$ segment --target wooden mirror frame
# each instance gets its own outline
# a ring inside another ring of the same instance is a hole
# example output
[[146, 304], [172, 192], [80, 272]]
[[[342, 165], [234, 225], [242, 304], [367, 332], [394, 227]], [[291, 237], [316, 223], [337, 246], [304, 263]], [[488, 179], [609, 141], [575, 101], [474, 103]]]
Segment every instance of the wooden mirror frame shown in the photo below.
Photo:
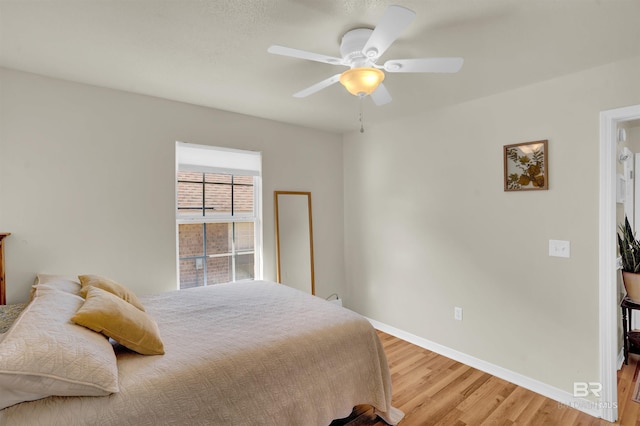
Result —
[[4, 248], [3, 239], [12, 234], [8, 233], [0, 233], [0, 305], [5, 305], [6, 303], [5, 277], [4, 258]]
[[280, 248], [281, 243], [279, 217], [279, 206], [278, 199], [279, 195], [298, 195], [307, 197], [308, 222], [309, 228], [310, 258], [310, 270], [311, 294], [315, 295], [314, 255], [313, 242], [312, 205], [311, 192], [292, 191], [274, 191], [275, 226], [276, 254], [276, 278], [278, 283], [282, 283], [281, 251]]

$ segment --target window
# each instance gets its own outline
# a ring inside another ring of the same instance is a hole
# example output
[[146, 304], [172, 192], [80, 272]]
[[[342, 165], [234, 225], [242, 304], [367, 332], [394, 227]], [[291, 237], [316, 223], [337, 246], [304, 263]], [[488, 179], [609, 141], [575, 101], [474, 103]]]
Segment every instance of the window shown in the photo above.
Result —
[[178, 168], [177, 173], [177, 213], [179, 284], [180, 289], [261, 277], [260, 211], [259, 207], [260, 181], [260, 153], [177, 143]]

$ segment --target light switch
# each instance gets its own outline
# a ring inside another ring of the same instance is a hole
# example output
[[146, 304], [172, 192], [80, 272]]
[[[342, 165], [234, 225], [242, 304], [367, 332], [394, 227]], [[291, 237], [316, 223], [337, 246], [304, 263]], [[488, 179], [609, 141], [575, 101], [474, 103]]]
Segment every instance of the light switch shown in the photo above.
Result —
[[463, 317], [463, 311], [461, 307], [454, 307], [454, 319], [457, 320], [462, 321]]
[[549, 256], [569, 258], [570, 256], [570, 241], [558, 240], [549, 240]]

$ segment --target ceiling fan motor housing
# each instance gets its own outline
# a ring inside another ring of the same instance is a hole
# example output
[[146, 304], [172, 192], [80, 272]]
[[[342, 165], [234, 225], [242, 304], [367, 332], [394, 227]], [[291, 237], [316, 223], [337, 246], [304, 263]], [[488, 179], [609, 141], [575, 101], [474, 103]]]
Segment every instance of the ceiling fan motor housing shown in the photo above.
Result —
[[362, 67], [371, 66], [375, 61], [378, 52], [374, 49], [370, 52], [363, 52], [362, 50], [369, 39], [373, 31], [372, 29], [364, 28], [359, 28], [348, 31], [342, 38], [340, 48], [340, 52], [343, 58], [346, 62], [351, 64], [351, 67]]

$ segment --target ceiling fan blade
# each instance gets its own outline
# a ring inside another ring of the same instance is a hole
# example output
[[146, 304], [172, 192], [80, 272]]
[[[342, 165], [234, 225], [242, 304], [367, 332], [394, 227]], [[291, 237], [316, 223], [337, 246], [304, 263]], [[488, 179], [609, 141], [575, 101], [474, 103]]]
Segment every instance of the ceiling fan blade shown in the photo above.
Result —
[[373, 93], [372, 91], [370, 95], [373, 101], [377, 106], [381, 106], [386, 104], [392, 101], [392, 97], [382, 82]]
[[410, 24], [416, 15], [412, 10], [396, 5], [390, 5], [387, 9], [381, 20], [379, 21], [365, 45], [362, 51], [367, 56], [371, 58], [379, 58], [388, 48]]
[[333, 57], [306, 51], [291, 48], [277, 45], [273, 45], [268, 48], [268, 52], [274, 54], [296, 58], [315, 61], [330, 64], [341, 65], [343, 61], [341, 58]]
[[336, 74], [311, 86], [296, 93], [293, 96], [298, 98], [302, 98], [308, 96], [317, 92], [336, 83], [340, 80], [340, 74]]
[[462, 57], [443, 57], [439, 58], [424, 58], [410, 59], [390, 60], [385, 62], [383, 66], [385, 71], [393, 73], [427, 72], [440, 73], [457, 73], [461, 68], [464, 61]]

